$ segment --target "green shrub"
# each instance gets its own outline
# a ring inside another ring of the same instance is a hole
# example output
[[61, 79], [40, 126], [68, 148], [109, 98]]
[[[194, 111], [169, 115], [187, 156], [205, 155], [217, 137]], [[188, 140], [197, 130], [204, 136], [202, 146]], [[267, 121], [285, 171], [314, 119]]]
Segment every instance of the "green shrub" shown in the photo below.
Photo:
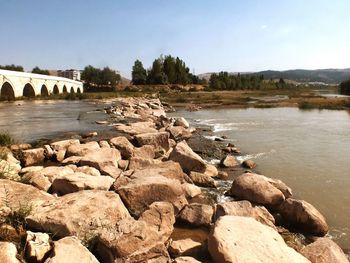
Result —
[[8, 146], [12, 144], [15, 144], [15, 139], [6, 131], [4, 132], [0, 132], [0, 146]]

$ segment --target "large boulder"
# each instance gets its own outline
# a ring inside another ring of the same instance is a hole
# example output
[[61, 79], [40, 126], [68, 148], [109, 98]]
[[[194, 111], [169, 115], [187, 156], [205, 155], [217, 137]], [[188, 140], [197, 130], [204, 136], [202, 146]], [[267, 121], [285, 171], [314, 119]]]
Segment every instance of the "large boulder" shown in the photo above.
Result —
[[191, 238], [184, 238], [186, 239], [181, 239], [173, 241], [171, 243], [168, 249], [170, 254], [172, 257], [189, 256], [196, 256], [200, 253], [202, 249], [202, 245], [200, 242], [192, 240]]
[[88, 152], [93, 151], [100, 149], [98, 142], [94, 141], [92, 141], [85, 144], [76, 144], [70, 145], [67, 149], [66, 155], [69, 156], [83, 156], [87, 154]]
[[285, 197], [279, 189], [269, 182], [268, 178], [264, 176], [256, 174], [249, 173], [245, 173], [237, 177], [233, 182], [228, 194], [236, 197], [243, 200], [247, 200], [255, 203], [273, 207], [280, 205], [285, 199]]
[[206, 168], [206, 165], [203, 159], [191, 149], [185, 141], [183, 141], [178, 143], [171, 153], [169, 157], [169, 159], [179, 163], [184, 171], [188, 173], [192, 171], [201, 172], [205, 172]]
[[23, 150], [21, 156], [22, 162], [24, 166], [30, 166], [42, 163], [44, 161], [45, 157], [45, 152], [43, 148], [37, 148], [35, 149]]
[[8, 242], [0, 242], [0, 255], [1, 255], [0, 259], [0, 263], [20, 263], [20, 262], [17, 258], [17, 250], [16, 246], [12, 243]]
[[159, 174], [150, 174], [146, 176], [142, 173], [143, 169], [139, 171], [141, 172], [132, 174], [126, 184], [117, 187], [116, 191], [121, 197], [123, 201], [129, 210], [133, 215], [138, 216], [143, 212], [154, 202], [160, 201], [164, 201], [172, 203], [175, 209], [176, 214], [185, 204], [186, 206], [187, 202], [183, 189], [179, 180], [167, 178]]
[[44, 263], [60, 263], [64, 262], [75, 263], [82, 263], [80, 262], [89, 263], [100, 263], [95, 257], [86, 247], [82, 245], [78, 238], [74, 237], [66, 237], [54, 242], [53, 250], [49, 258]]
[[41, 191], [33, 186], [16, 182], [9, 180], [4, 179], [0, 179], [0, 207], [9, 207], [13, 210], [17, 210], [24, 207], [30, 208], [31, 206], [33, 214], [38, 207], [42, 205], [46, 202], [50, 200], [54, 199], [53, 196], [45, 192]]
[[233, 216], [223, 216], [217, 221], [208, 238], [208, 249], [214, 262], [219, 263], [255, 262], [268, 263], [274, 262], [283, 263], [310, 263], [310, 261], [305, 258], [293, 249], [287, 246], [282, 237], [272, 228], [260, 223], [252, 218]]
[[167, 241], [174, 229], [173, 224], [174, 226], [175, 220], [174, 209], [171, 203], [165, 202], [153, 202], [145, 212], [143, 212], [139, 219], [140, 220], [147, 222], [149, 226], [159, 232], [161, 236], [161, 240], [163, 243]]
[[299, 200], [288, 198], [281, 205], [278, 210], [284, 219], [293, 226], [307, 233], [318, 236], [324, 236], [328, 232], [329, 228], [327, 223], [323, 215], [313, 206], [307, 202], [303, 200]]
[[56, 152], [57, 152], [61, 150], [66, 150], [72, 145], [79, 145], [80, 143], [81, 142], [77, 139], [69, 139], [67, 140], [59, 141], [51, 143], [50, 145], [52, 149]]
[[55, 233], [56, 237], [63, 237], [73, 235], [80, 237], [86, 236], [86, 234], [101, 231], [103, 227], [113, 227], [121, 220], [125, 218], [130, 218], [128, 211], [125, 207], [119, 196], [115, 192], [96, 190], [86, 190], [65, 195], [49, 202], [44, 206], [37, 209], [36, 213], [26, 218], [29, 229], [34, 230]]
[[85, 155], [83, 157], [80, 161], [80, 165], [83, 166], [85, 165], [93, 167], [99, 170], [100, 172], [105, 173], [109, 166], [110, 167], [114, 167], [118, 168], [118, 161], [121, 160], [121, 155], [119, 151], [115, 149], [109, 148], [100, 148], [100, 149], [90, 152], [89, 152]]
[[258, 222], [262, 223], [271, 227], [275, 227], [275, 221], [274, 217], [270, 214], [266, 208], [262, 206], [252, 205], [249, 201], [243, 200], [245, 201], [237, 201], [227, 202], [216, 204], [215, 215], [215, 221], [222, 216], [228, 215], [246, 217], [251, 217], [258, 221]]
[[137, 169], [141, 169], [146, 168], [152, 165], [160, 164], [161, 162], [160, 160], [154, 159], [145, 158], [135, 157], [131, 157], [129, 161], [128, 169], [132, 169], [136, 170]]
[[163, 263], [170, 262], [168, 253], [162, 241], [161, 232], [152, 227], [146, 222], [142, 220], [124, 219], [118, 222], [115, 228], [106, 230], [98, 237], [95, 253], [98, 255], [102, 262], [108, 263], [123, 262], [165, 262]]
[[133, 145], [126, 137], [122, 136], [118, 136], [120, 137], [115, 137], [110, 140], [111, 145], [113, 146], [120, 151], [121, 154], [124, 159], [129, 159], [132, 155], [133, 157], [134, 147]]
[[192, 137], [192, 133], [190, 129], [182, 127], [183, 126], [171, 126], [167, 128], [167, 130], [170, 134], [172, 139], [173, 138], [176, 141], [185, 140], [190, 139], [188, 138]]
[[174, 126], [180, 126], [185, 128], [189, 128], [189, 124], [187, 120], [186, 119], [182, 117], [179, 117], [175, 119]]
[[339, 246], [329, 238], [318, 238], [316, 241], [304, 247], [301, 251], [301, 253], [313, 263], [349, 263], [349, 261], [347, 257]]
[[93, 176], [101, 176], [100, 171], [95, 168], [88, 166], [82, 166], [80, 167], [76, 167], [78, 168], [74, 171], [77, 172], [83, 173]]
[[155, 133], [146, 133], [135, 135], [135, 140], [139, 146], [150, 145], [154, 146], [154, 148], [158, 151], [162, 151], [166, 152], [170, 149], [169, 142], [169, 134], [166, 132], [157, 132]]
[[214, 212], [213, 206], [209, 205], [196, 203], [192, 203], [187, 205], [181, 211], [178, 216], [178, 219], [189, 224], [193, 226], [210, 226]]
[[74, 173], [57, 178], [53, 182], [51, 187], [51, 191], [59, 195], [63, 195], [83, 190], [103, 190], [108, 191], [114, 182], [116, 180], [111, 177], [107, 176], [93, 176], [78, 172]]
[[52, 183], [56, 178], [71, 174], [74, 172], [71, 168], [65, 166], [61, 167], [52, 166], [48, 166], [40, 170], [32, 172], [26, 173], [23, 177], [24, 180], [41, 190], [48, 191], [51, 186]]

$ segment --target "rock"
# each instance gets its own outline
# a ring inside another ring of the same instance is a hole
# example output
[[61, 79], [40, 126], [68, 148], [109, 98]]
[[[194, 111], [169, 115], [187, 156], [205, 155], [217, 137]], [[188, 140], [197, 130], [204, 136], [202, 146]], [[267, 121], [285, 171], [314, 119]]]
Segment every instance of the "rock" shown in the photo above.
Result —
[[215, 177], [214, 178], [218, 176], [218, 172], [219, 173], [217, 169], [214, 165], [208, 164], [206, 164], [206, 168], [204, 172], [204, 174], [205, 174], [211, 177]]
[[129, 164], [129, 160], [119, 160], [118, 163], [118, 167], [122, 170], [124, 171], [128, 169]]
[[137, 148], [135, 147], [133, 152], [132, 155], [134, 157], [136, 157], [148, 159], [154, 159], [156, 155], [155, 152], [155, 148], [151, 145], [144, 145], [144, 146]]
[[185, 128], [181, 126], [171, 126], [166, 129], [170, 134], [172, 139], [173, 138], [176, 141], [186, 140], [192, 137], [192, 133], [190, 129]]
[[41, 262], [45, 257], [51, 249], [50, 241], [49, 240], [50, 238], [48, 234], [44, 233], [35, 233], [27, 230], [25, 253], [27, 260], [31, 262]]
[[230, 155], [227, 155], [227, 156], [223, 158], [220, 162], [220, 165], [225, 168], [230, 168], [235, 167], [239, 165], [236, 159], [234, 159], [236, 158]]
[[228, 193], [230, 195], [259, 204], [270, 206], [277, 206], [281, 204], [285, 199], [284, 195], [280, 190], [270, 183], [267, 177], [261, 175], [249, 173], [246, 173], [239, 176], [233, 181], [232, 186]]
[[289, 187], [283, 182], [281, 180], [268, 178], [269, 177], [264, 177], [267, 178], [268, 182], [274, 186], [281, 191], [286, 199], [292, 196], [292, 191], [290, 187]]
[[45, 206], [38, 208], [36, 213], [26, 218], [29, 229], [39, 231], [55, 233], [56, 237], [62, 237], [74, 235], [82, 238], [87, 234], [102, 231], [102, 227], [113, 227], [121, 220], [125, 218], [131, 218], [128, 212], [120, 198], [116, 193], [108, 191], [94, 190], [86, 190], [65, 195], [46, 203]]
[[77, 167], [77, 170], [76, 168], [75, 172], [80, 173], [89, 174], [87, 175], [95, 176], [99, 176], [101, 175], [99, 171], [95, 168], [88, 166], [80, 166], [82, 167]]
[[93, 151], [100, 149], [100, 148], [99, 144], [95, 141], [93, 141], [83, 144], [70, 145], [67, 149], [67, 153], [66, 151], [67, 156], [85, 156], [88, 152]]
[[290, 198], [287, 198], [281, 205], [278, 210], [282, 217], [293, 226], [307, 233], [318, 236], [324, 236], [328, 232], [329, 228], [327, 223], [323, 215], [313, 206], [307, 202], [302, 200], [298, 200]]
[[43, 148], [44, 148], [44, 152], [46, 159], [50, 159], [54, 156], [54, 152], [50, 145], [44, 145]]
[[282, 237], [273, 229], [256, 221], [256, 220], [252, 218], [233, 216], [223, 216], [217, 221], [208, 238], [208, 249], [215, 263], [257, 262], [266, 263], [276, 262], [281, 263], [301, 263], [306, 262], [310, 263], [308, 260], [291, 248], [286, 245]]
[[10, 150], [13, 152], [17, 152], [30, 149], [32, 148], [32, 145], [23, 143], [24, 144], [13, 144], [10, 146]]
[[83, 166], [85, 165], [93, 167], [97, 169], [102, 172], [106, 172], [106, 170], [109, 166], [118, 168], [118, 161], [121, 160], [121, 155], [119, 151], [115, 149], [104, 148], [100, 148], [100, 149], [87, 153], [80, 161], [80, 165]]
[[17, 254], [17, 250], [16, 246], [12, 243], [8, 242], [0, 242], [0, 253], [1, 257], [0, 259], [0, 263], [20, 263], [20, 261], [16, 258]]
[[20, 208], [27, 208], [31, 207], [33, 213], [36, 211], [37, 207], [41, 206], [46, 202], [53, 199], [53, 196], [45, 192], [41, 191], [33, 186], [16, 182], [9, 180], [4, 179], [0, 179], [0, 208], [5, 207], [9, 207], [13, 210], [17, 210]]
[[207, 166], [206, 165], [203, 159], [191, 149], [185, 141], [183, 141], [178, 143], [171, 153], [169, 159], [173, 161], [178, 162], [186, 173], [190, 173], [191, 171], [200, 172], [205, 172]]
[[115, 180], [108, 176], [93, 176], [82, 173], [77, 172], [72, 174], [66, 175], [55, 179], [52, 184], [51, 191], [59, 195], [64, 195], [66, 194], [84, 190], [103, 190], [108, 191], [113, 184]]
[[349, 263], [349, 261], [347, 257], [339, 246], [329, 238], [318, 238], [316, 241], [304, 247], [301, 251], [301, 253], [313, 263]]
[[164, 244], [160, 241], [161, 239], [160, 232], [149, 226], [144, 220], [123, 219], [125, 220], [120, 220], [115, 228], [108, 230], [107, 229], [97, 238], [96, 253], [102, 262], [106, 263], [123, 262], [158, 262], [163, 263], [170, 262], [169, 256]]
[[68, 165], [73, 164], [75, 165], [79, 163], [82, 158], [82, 156], [71, 156], [67, 158], [65, 158], [62, 162], [61, 160], [62, 165]]
[[135, 135], [145, 133], [155, 133], [158, 131], [153, 127], [155, 126], [153, 122], [139, 122], [135, 123], [131, 123], [128, 125], [121, 125], [115, 126], [116, 130], [130, 135]]
[[74, 145], [79, 145], [80, 143], [81, 142], [77, 139], [70, 139], [68, 140], [58, 141], [50, 144], [51, 148], [56, 152], [60, 151], [61, 150], [67, 150], [69, 146]]
[[217, 179], [218, 178], [222, 180], [227, 180], [229, 176], [227, 172], [223, 171], [218, 171]]
[[172, 257], [189, 256], [195, 256], [201, 253], [202, 244], [189, 238], [185, 238], [187, 239], [184, 239], [172, 241], [168, 249], [170, 254]]
[[22, 162], [24, 166], [29, 166], [42, 163], [43, 162], [45, 158], [44, 149], [42, 148], [37, 148], [35, 149], [23, 150], [22, 153]]
[[52, 166], [48, 166], [50, 167], [46, 167], [39, 171], [25, 174], [23, 177], [24, 180], [41, 190], [48, 191], [51, 186], [52, 182], [58, 177], [64, 176], [65, 175], [74, 173], [74, 171], [68, 167], [66, 166], [60, 167]]
[[82, 263], [80, 262], [89, 263], [100, 263], [91, 252], [85, 247], [81, 243], [76, 237], [66, 237], [54, 242], [53, 250], [50, 258], [48, 258], [44, 263], [61, 263], [65, 262], [74, 263]]
[[27, 173], [36, 172], [41, 170], [45, 167], [41, 166], [28, 166], [30, 167], [26, 167], [22, 168], [20, 172], [19, 173], [23, 175]]
[[139, 134], [134, 137], [136, 141], [139, 146], [150, 145], [154, 146], [154, 147], [158, 152], [160, 150], [166, 152], [170, 149], [169, 142], [169, 136], [167, 132], [158, 132], [154, 133], [147, 133]]
[[202, 173], [194, 172], [190, 172], [189, 176], [193, 183], [199, 186], [205, 187], [209, 187], [216, 188], [216, 184], [214, 179], [210, 176]]
[[163, 163], [159, 160], [155, 159], [148, 159], [137, 157], [131, 157], [129, 161], [129, 164], [128, 169], [140, 169], [145, 168], [151, 165]]
[[112, 138], [110, 141], [111, 145], [115, 147], [116, 149], [120, 151], [122, 157], [126, 159], [129, 159], [132, 155], [133, 157], [134, 147], [127, 138], [123, 136], [119, 136], [119, 137]]
[[130, 178], [130, 180], [126, 184], [119, 187], [116, 190], [123, 200], [124, 203], [133, 215], [138, 216], [146, 210], [148, 206], [154, 202], [161, 201], [171, 202], [174, 206], [176, 214], [187, 202], [183, 190], [179, 181], [175, 179], [170, 179], [158, 174], [144, 176], [143, 171], [145, 170], [140, 170], [141, 172], [137, 173], [136, 171]]
[[197, 186], [193, 184], [185, 183], [184, 184], [183, 182], [182, 187], [185, 193], [186, 198], [190, 199], [201, 194], [202, 193], [201, 189]]
[[103, 140], [99, 142], [100, 147], [103, 148], [111, 148], [111, 147], [107, 141]]
[[193, 203], [185, 206], [178, 216], [178, 219], [191, 225], [196, 226], [210, 226], [214, 212], [214, 210], [212, 206], [203, 204]]
[[175, 119], [174, 126], [181, 126], [185, 128], [189, 128], [189, 124], [186, 119], [182, 117], [179, 117]]
[[216, 204], [215, 215], [215, 221], [222, 216], [228, 215], [237, 216], [247, 217], [251, 217], [261, 223], [269, 226], [275, 229], [275, 221], [274, 217], [270, 214], [266, 208], [262, 206], [254, 206], [248, 201], [234, 201], [230, 202], [227, 202]]
[[256, 163], [252, 160], [244, 160], [242, 164], [245, 168], [252, 169], [256, 167]]
[[5, 160], [0, 159], [0, 174], [2, 178], [10, 179], [16, 181], [20, 180], [19, 173], [21, 171], [21, 167], [20, 165], [11, 163]]
[[178, 257], [174, 259], [174, 263], [201, 263], [201, 262], [192, 257], [185, 256], [183, 257]]
[[139, 219], [146, 222], [157, 231], [158, 231], [161, 237], [161, 240], [163, 243], [166, 242], [172, 233], [174, 228], [173, 226], [175, 222], [174, 208], [171, 203], [165, 202], [153, 202], [145, 212], [143, 212]]

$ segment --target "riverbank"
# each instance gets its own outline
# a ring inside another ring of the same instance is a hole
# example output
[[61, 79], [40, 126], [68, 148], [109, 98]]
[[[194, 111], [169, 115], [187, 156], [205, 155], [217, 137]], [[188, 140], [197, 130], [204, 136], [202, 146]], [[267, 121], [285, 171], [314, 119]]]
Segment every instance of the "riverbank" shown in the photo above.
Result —
[[[222, 258], [243, 255], [234, 262], [245, 262], [244, 255], [261, 260], [279, 262], [309, 262], [306, 258], [318, 257], [313, 249], [333, 251], [343, 258], [343, 254], [335, 244], [327, 238], [320, 238], [315, 242], [307, 244], [315, 240], [314, 235], [323, 236], [329, 228], [324, 218], [312, 205], [292, 197], [290, 188], [280, 181], [255, 174], [252, 162], [244, 164], [251, 167], [250, 173], [246, 173], [234, 156], [240, 150], [231, 145], [227, 145], [224, 138], [217, 138], [217, 142], [201, 137], [213, 135], [207, 130], [194, 130], [185, 119], [165, 117], [166, 108], [156, 99], [118, 99], [105, 109], [110, 118], [100, 125], [111, 125], [116, 130], [113, 138], [106, 139], [94, 133], [59, 142], [52, 142], [36, 149], [26, 149], [28, 145], [12, 147], [14, 155], [22, 160], [19, 164], [9, 153], [8, 161], [19, 173], [10, 179], [1, 180], [6, 191], [0, 191], [5, 209], [5, 228], [17, 233], [10, 241], [18, 245], [19, 251], [37, 251], [39, 245], [33, 240], [24, 246], [15, 241], [22, 237], [28, 237], [26, 230], [54, 233], [53, 240], [47, 241], [42, 252], [46, 258], [54, 258], [61, 246], [68, 245], [81, 258], [90, 258], [83, 262], [96, 262], [90, 251], [102, 262], [167, 262], [172, 258], [177, 262], [197, 262], [194, 258], [203, 262], [222, 262]], [[238, 175], [227, 193], [229, 202], [218, 203], [211, 193], [223, 183], [229, 183], [227, 173], [240, 170], [243, 175]], [[31, 195], [34, 207], [31, 211], [21, 215], [20, 228], [12, 223], [12, 218], [19, 211], [14, 207], [21, 202], [28, 208], [28, 197], [25, 192]], [[217, 167], [204, 160], [214, 156], [222, 159], [221, 164]], [[308, 239], [297, 239], [298, 234], [289, 233], [288, 228], [295, 233], [303, 233]], [[90, 252], [80, 246], [79, 241], [87, 246]], [[224, 229], [236, 234], [225, 235]], [[77, 235], [79, 240], [67, 236]], [[239, 242], [239, 248], [231, 245]], [[286, 237], [285, 242], [278, 233]], [[306, 221], [298, 219], [307, 217]], [[263, 233], [257, 237], [256, 232]], [[192, 256], [185, 260], [184, 256]], [[54, 241], [54, 247], [49, 243]]]

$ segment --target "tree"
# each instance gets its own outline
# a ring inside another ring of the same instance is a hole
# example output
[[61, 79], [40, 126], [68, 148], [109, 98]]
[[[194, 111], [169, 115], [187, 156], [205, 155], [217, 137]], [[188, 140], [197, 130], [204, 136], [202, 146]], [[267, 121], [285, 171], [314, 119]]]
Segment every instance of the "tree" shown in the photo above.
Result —
[[132, 69], [132, 80], [133, 84], [137, 85], [141, 85], [146, 84], [147, 78], [147, 73], [144, 67], [143, 66], [142, 62], [140, 60], [136, 60]]
[[168, 80], [167, 81], [167, 77], [164, 73], [162, 68], [163, 66], [160, 59], [155, 59], [150, 70], [148, 75], [147, 82], [150, 84], [166, 84]]
[[163, 67], [165, 75], [167, 76], [168, 82], [172, 84], [175, 83], [176, 79], [176, 62], [174, 58], [172, 56], [168, 55], [169, 56], [166, 56], [163, 63]]
[[17, 66], [13, 64], [9, 65], [1, 66], [0, 64], [0, 69], [9, 70], [21, 72], [24, 72], [24, 68], [21, 66]]
[[344, 95], [350, 95], [350, 79], [345, 81], [344, 81], [340, 83], [340, 93]]
[[113, 70], [112, 70], [108, 67], [103, 68], [102, 70], [98, 68], [94, 68], [94, 67], [90, 65], [85, 67], [81, 75], [82, 81], [84, 79], [87, 90], [92, 91], [109, 91], [114, 90], [115, 86], [120, 80], [121, 78], [119, 74], [118, 74]]
[[33, 68], [32, 73], [46, 75], [50, 75], [48, 70], [43, 70], [41, 69], [37, 66]]

